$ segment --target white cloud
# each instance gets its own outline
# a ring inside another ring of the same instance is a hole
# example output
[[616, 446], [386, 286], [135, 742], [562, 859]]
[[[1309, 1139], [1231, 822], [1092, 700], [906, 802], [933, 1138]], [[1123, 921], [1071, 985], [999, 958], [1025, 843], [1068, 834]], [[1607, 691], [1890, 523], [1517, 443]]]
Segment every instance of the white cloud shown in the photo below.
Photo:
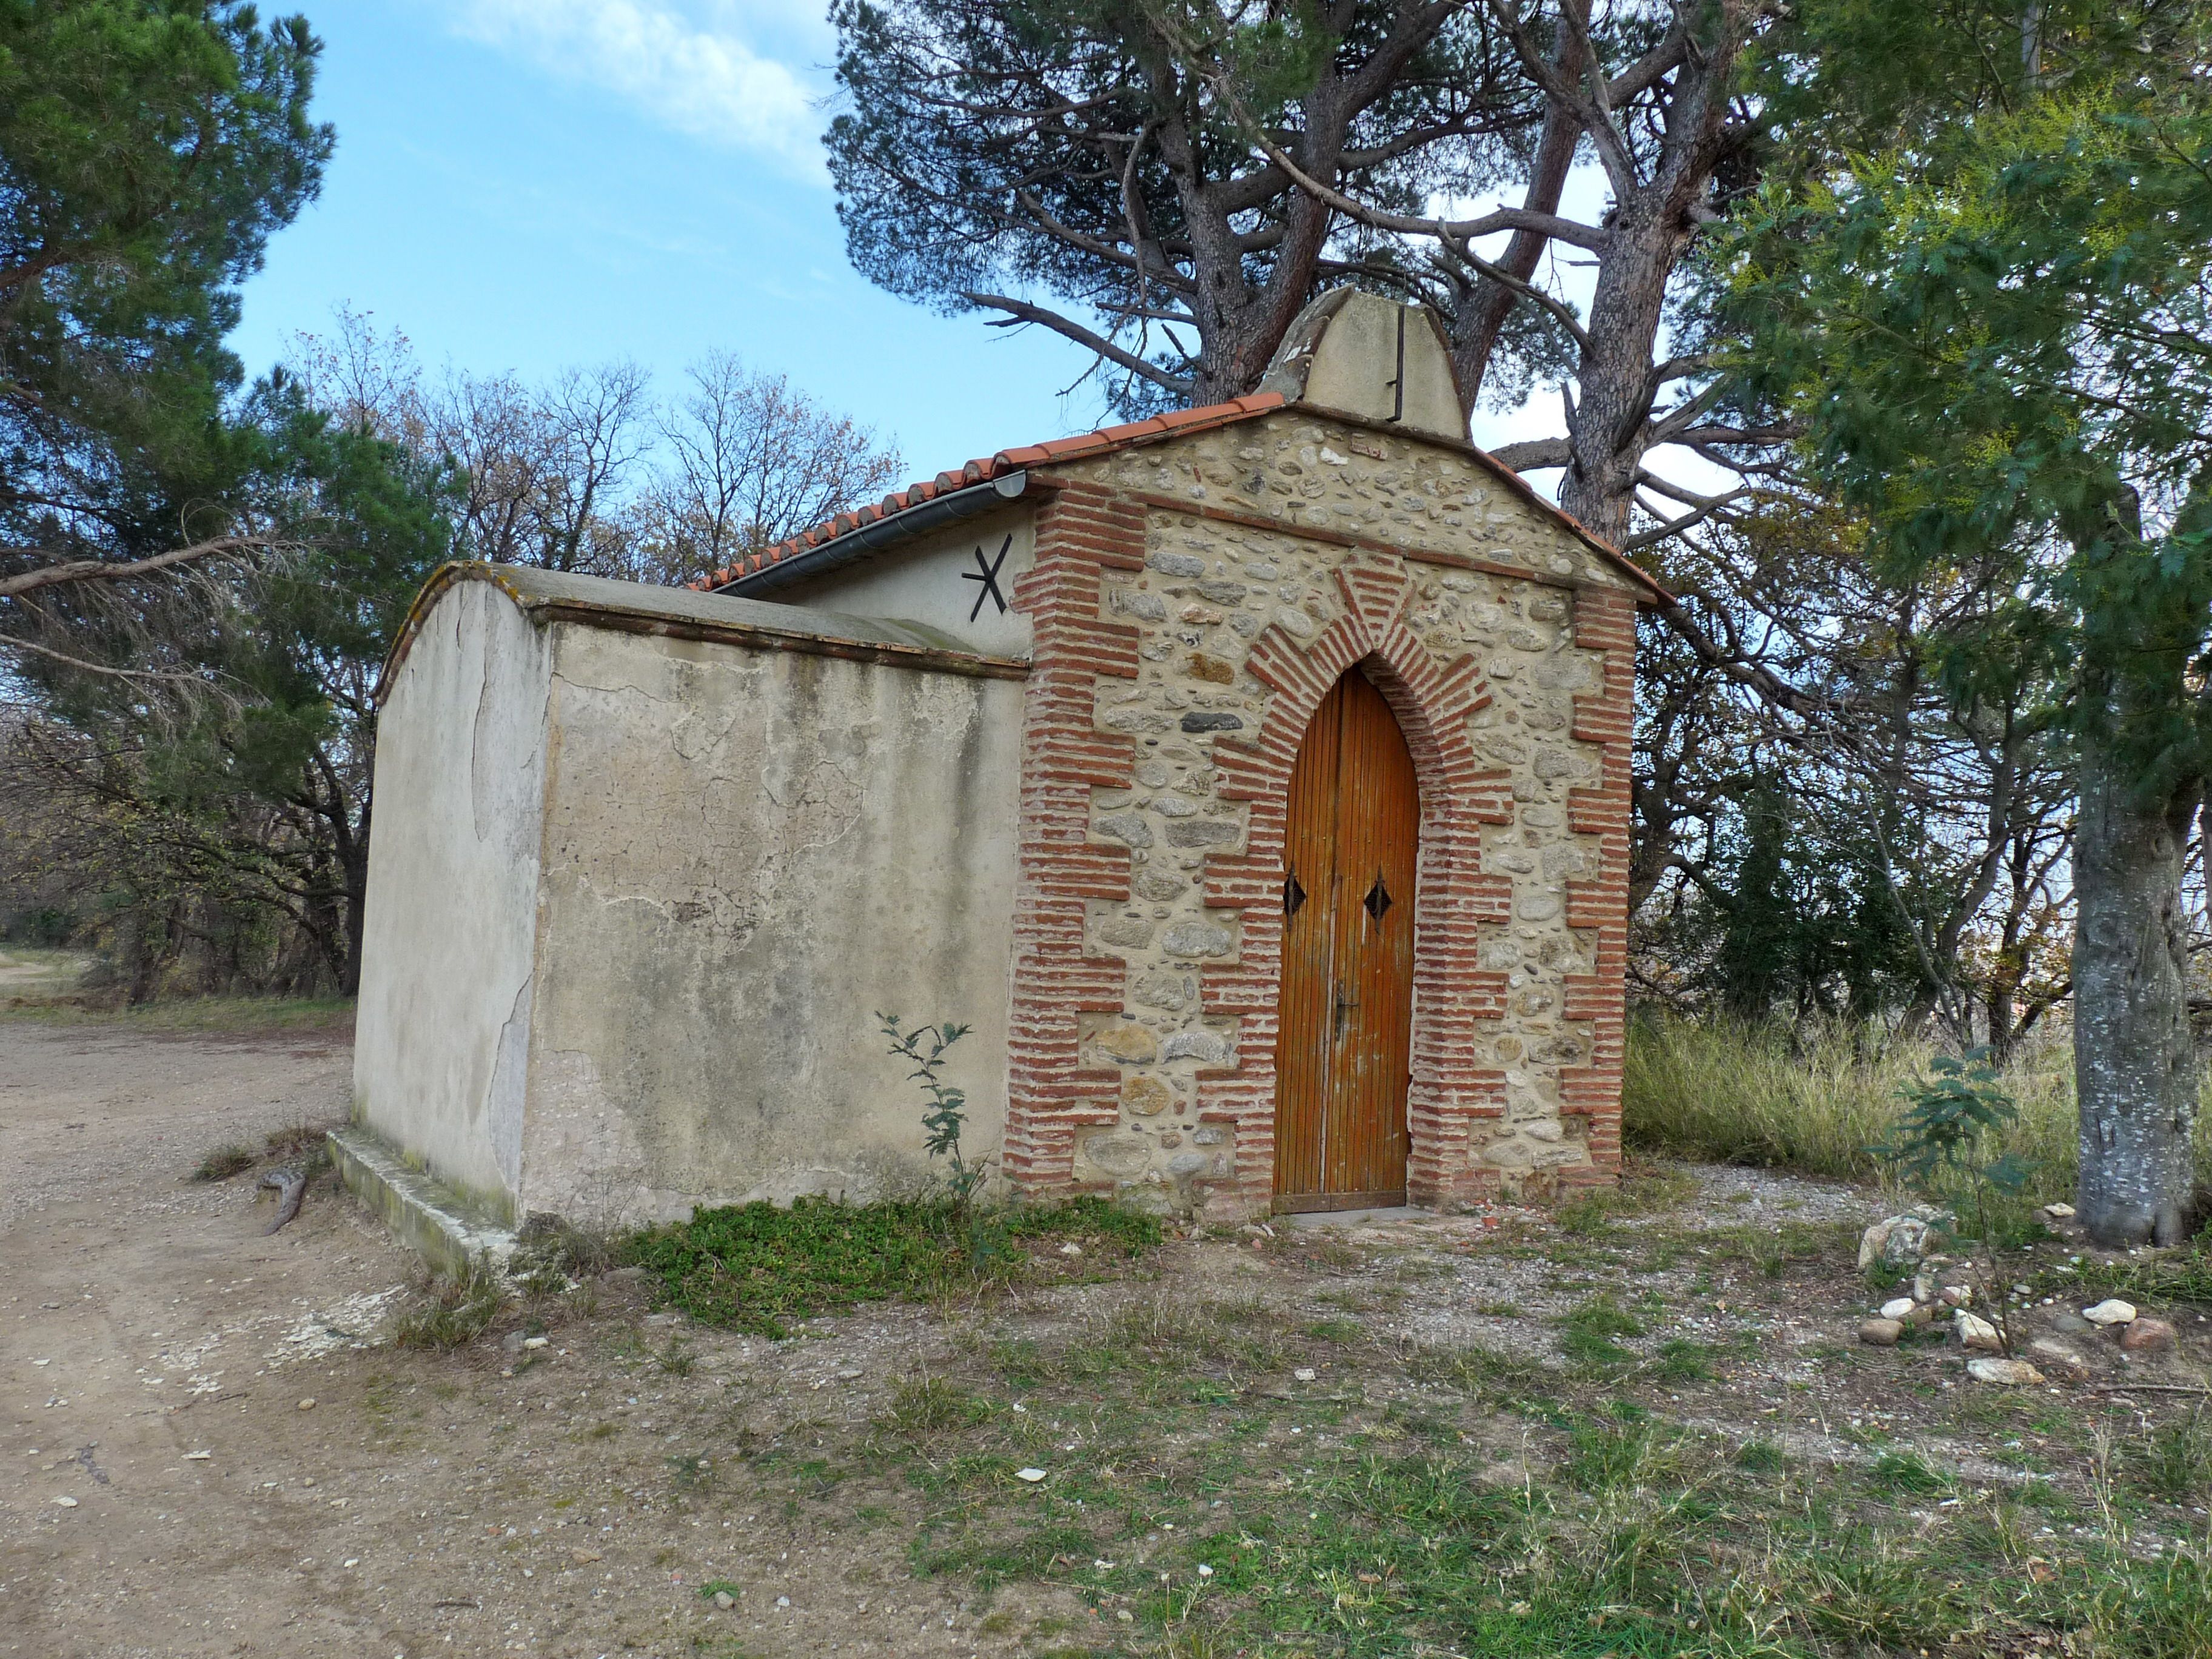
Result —
[[[661, 125], [708, 141], [769, 155], [803, 175], [821, 177], [820, 119], [811, 92], [796, 67], [760, 50], [727, 27], [733, 9], [718, 7], [717, 26], [701, 25], [672, 6], [653, 0], [466, 0], [448, 15], [455, 32], [525, 60], [560, 78], [601, 87], [621, 95]], [[775, 18], [779, 33], [794, 45], [792, 15]], [[754, 0], [758, 21], [785, 8]]]

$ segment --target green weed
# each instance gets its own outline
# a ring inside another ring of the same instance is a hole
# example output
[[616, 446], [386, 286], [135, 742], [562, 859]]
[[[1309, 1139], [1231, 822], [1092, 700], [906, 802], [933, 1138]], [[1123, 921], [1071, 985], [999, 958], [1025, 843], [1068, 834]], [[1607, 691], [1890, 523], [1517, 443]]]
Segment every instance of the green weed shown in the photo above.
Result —
[[657, 1280], [662, 1300], [704, 1323], [783, 1339], [792, 1322], [852, 1304], [902, 1296], [923, 1298], [961, 1285], [1021, 1276], [1021, 1261], [993, 1242], [1085, 1237], [1135, 1255], [1159, 1239], [1158, 1223], [1094, 1199], [969, 1214], [942, 1197], [849, 1206], [824, 1198], [799, 1198], [786, 1209], [764, 1201], [698, 1210], [688, 1222], [665, 1224], [629, 1237], [615, 1247], [621, 1258], [644, 1267]]
[[2212, 1481], [2212, 1425], [2206, 1425], [2202, 1408], [2155, 1428], [2142, 1438], [2125, 1463], [2131, 1483], [2149, 1495], [2169, 1504], [2185, 1505], [2200, 1503]]
[[874, 1425], [879, 1430], [904, 1438], [920, 1438], [989, 1420], [996, 1408], [986, 1399], [959, 1388], [941, 1377], [927, 1376], [903, 1382], [898, 1386], [886, 1411], [874, 1419]]
[[677, 1377], [689, 1376], [695, 1371], [696, 1361], [690, 1340], [680, 1334], [671, 1334], [665, 1345], [653, 1355], [656, 1364], [664, 1374]]
[[1753, 1473], [1777, 1473], [1786, 1468], [1786, 1456], [1781, 1449], [1769, 1442], [1755, 1439], [1742, 1443], [1732, 1459], [1737, 1468]]
[[1569, 1359], [1583, 1367], [1600, 1367], [1633, 1363], [1637, 1356], [1613, 1339], [1644, 1334], [1644, 1326], [1602, 1294], [1559, 1318], [1560, 1351]]
[[1883, 1453], [1873, 1463], [1870, 1473], [1875, 1483], [1893, 1491], [1918, 1497], [1942, 1491], [1945, 1480], [1918, 1455], [1911, 1451], [1894, 1450]]

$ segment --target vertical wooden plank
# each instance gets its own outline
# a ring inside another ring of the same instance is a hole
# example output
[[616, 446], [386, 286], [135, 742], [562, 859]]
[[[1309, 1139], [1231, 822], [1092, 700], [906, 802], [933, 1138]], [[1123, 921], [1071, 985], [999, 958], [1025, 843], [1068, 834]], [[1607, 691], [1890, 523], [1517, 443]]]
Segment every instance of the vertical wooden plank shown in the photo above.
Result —
[[[1403, 1194], [1407, 1147], [1404, 1107], [1409, 1079], [1414, 884], [1419, 816], [1417, 778], [1402, 733], [1381, 693], [1356, 669], [1344, 675], [1316, 712], [1292, 770], [1285, 840], [1285, 878], [1296, 878], [1306, 897], [1285, 924], [1279, 1005], [1275, 1191], [1286, 1207], [1324, 1206], [1328, 1195]], [[1389, 902], [1376, 917], [1367, 903], [1378, 883]]]
[[1278, 1027], [1275, 1191], [1281, 1195], [1310, 1194], [1326, 1188], [1324, 1155], [1329, 1103], [1334, 912], [1337, 792], [1343, 686], [1340, 684], [1327, 696], [1309, 726], [1292, 770], [1285, 850], [1285, 880], [1296, 879], [1305, 897], [1285, 923]]
[[[1405, 1099], [1410, 1079], [1410, 1019], [1419, 799], [1412, 759], [1395, 717], [1379, 692], [1357, 672], [1347, 677], [1337, 839], [1345, 913], [1340, 921], [1338, 976], [1346, 1007], [1333, 1054], [1332, 1097], [1338, 1103], [1340, 1142], [1331, 1171], [1333, 1190], [1352, 1193], [1402, 1192], [1405, 1180]], [[1377, 917], [1370, 901], [1388, 897]]]

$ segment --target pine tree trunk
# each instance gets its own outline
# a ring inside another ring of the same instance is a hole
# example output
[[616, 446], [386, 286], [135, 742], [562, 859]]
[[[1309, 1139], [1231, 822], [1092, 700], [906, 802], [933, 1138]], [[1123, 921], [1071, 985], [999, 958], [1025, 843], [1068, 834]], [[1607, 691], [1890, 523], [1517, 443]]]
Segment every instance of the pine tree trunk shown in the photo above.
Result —
[[2192, 1187], [2191, 1136], [2196, 1107], [2196, 1080], [2186, 1006], [2186, 940], [2180, 891], [2187, 828], [2197, 785], [2169, 799], [2142, 800], [2111, 753], [2093, 744], [2084, 745], [2074, 867], [2077, 913], [2074, 959], [2075, 1062], [2080, 1113], [2079, 1216], [2094, 1242], [2112, 1247], [2180, 1243]]
[[1632, 220], [1626, 212], [1614, 216], [1612, 246], [1603, 256], [1587, 327], [1594, 349], [1584, 354], [1577, 378], [1579, 397], [1568, 422], [1571, 458], [1559, 487], [1559, 504], [1595, 535], [1616, 547], [1624, 544], [1630, 530], [1637, 477], [1644, 453], [1644, 433], [1651, 403], [1647, 377], [1665, 300], [1666, 283], [1684, 237], [1673, 228]]

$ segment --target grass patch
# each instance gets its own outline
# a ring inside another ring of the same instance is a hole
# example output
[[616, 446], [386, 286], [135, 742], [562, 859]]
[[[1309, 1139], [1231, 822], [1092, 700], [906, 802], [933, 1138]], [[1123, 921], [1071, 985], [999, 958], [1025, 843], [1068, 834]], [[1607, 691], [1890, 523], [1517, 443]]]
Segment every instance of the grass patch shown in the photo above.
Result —
[[[1630, 1022], [1622, 1097], [1624, 1139], [1638, 1151], [1706, 1162], [1783, 1168], [1853, 1182], [1879, 1179], [1884, 1172], [1867, 1149], [1887, 1139], [1901, 1105], [1898, 1088], [1927, 1072], [1935, 1044], [1893, 1040], [1878, 1026], [1833, 1024], [1801, 1031], [1785, 1024], [1756, 1026], [1723, 1020], [1692, 1021], [1644, 1011]], [[2033, 1167], [2028, 1188], [2002, 1218], [2018, 1224], [2039, 1203], [2073, 1197], [2077, 1166], [2077, 1117], [2069, 1046], [2047, 1040], [2025, 1048], [2001, 1079], [2020, 1109], [2020, 1120], [1997, 1148], [2017, 1154]], [[2199, 1110], [2197, 1127], [2198, 1162], [2212, 1167], [2212, 1111]], [[2212, 1093], [2212, 1072], [2200, 1085], [2200, 1102]]]
[[[1219, 1498], [1206, 1482], [1145, 1469], [1132, 1444], [1099, 1443], [1080, 1489], [1009, 1492], [987, 1452], [1010, 1420], [928, 1417], [931, 1459], [976, 1466], [972, 1482], [930, 1481], [910, 1559], [920, 1576], [965, 1574], [984, 1595], [1016, 1580], [1066, 1588], [1111, 1619], [1127, 1613], [1127, 1653], [1350, 1656], [1363, 1659], [1453, 1652], [1526, 1659], [1832, 1659], [1878, 1653], [2005, 1656], [2049, 1651], [2129, 1659], [2199, 1659], [2212, 1632], [2212, 1568], [2194, 1543], [2148, 1560], [2110, 1540], [2041, 1538], [2002, 1496], [1968, 1492], [1956, 1524], [1932, 1528], [1908, 1511], [1943, 1486], [1899, 1466], [1887, 1503], [1838, 1489], [1803, 1492], [1770, 1445], [1726, 1449], [1621, 1407], [1562, 1427], [1547, 1458], [1553, 1477], [1486, 1480], [1480, 1461], [1449, 1448], [1408, 1454], [1356, 1438], [1324, 1454], [1306, 1437], [1292, 1468]], [[1116, 1426], [1131, 1443], [1196, 1424], [1147, 1414]]]
[[11, 943], [0, 949], [0, 1007], [22, 1008], [74, 993], [94, 959], [83, 951]]
[[1770, 1442], [1754, 1439], [1743, 1443], [1736, 1450], [1733, 1461], [1737, 1468], [1756, 1474], [1778, 1473], [1787, 1466], [1787, 1458], [1781, 1448]]
[[288, 1126], [270, 1132], [265, 1137], [262, 1157], [271, 1161], [291, 1163], [307, 1160], [327, 1159], [329, 1128], [302, 1123]]
[[1554, 1209], [1553, 1219], [1566, 1233], [1581, 1237], [1601, 1237], [1610, 1231], [1614, 1219], [1675, 1211], [1695, 1199], [1698, 1187], [1695, 1176], [1667, 1164], [1646, 1159], [1629, 1159], [1616, 1185], [1593, 1188]]
[[1643, 1335], [1645, 1327], [1607, 1296], [1599, 1296], [1558, 1319], [1561, 1352], [1569, 1359], [1584, 1367], [1599, 1367], [1634, 1363], [1637, 1355], [1614, 1340], [1619, 1337]]
[[2113, 1296], [2146, 1305], [2179, 1304], [2212, 1306], [2212, 1240], [2202, 1236], [2185, 1249], [2154, 1255], [2085, 1261], [2071, 1273], [2045, 1273], [2039, 1280], [2040, 1289], [2060, 1291], [2067, 1298], [2086, 1304]]
[[222, 1182], [252, 1168], [258, 1160], [254, 1151], [241, 1145], [232, 1143], [216, 1148], [205, 1155], [191, 1172], [190, 1180], [203, 1182]]
[[1881, 1454], [1871, 1466], [1871, 1477], [1877, 1485], [1893, 1492], [1913, 1496], [1928, 1496], [1943, 1490], [1946, 1481], [1917, 1455], [1909, 1451], [1891, 1451]]
[[[1778, 1446], [1674, 1423], [1656, 1401], [1611, 1397], [1523, 1359], [1480, 1352], [1339, 1351], [1320, 1388], [1278, 1390], [1252, 1361], [1308, 1353], [1312, 1315], [1251, 1298], [1214, 1302], [1162, 1289], [1054, 1335], [978, 1331], [964, 1366], [908, 1379], [854, 1440], [793, 1451], [905, 1486], [880, 1536], [919, 1577], [953, 1579], [982, 1613], [1003, 1586], [1075, 1598], [1097, 1615], [1073, 1653], [1367, 1659], [1458, 1653], [1524, 1659], [1864, 1659], [1876, 1654], [2009, 1659], [2045, 1653], [2120, 1659], [2203, 1659], [2212, 1610], [2202, 1528], [2161, 1519], [2162, 1553], [2143, 1549], [2143, 1536], [2094, 1519], [2033, 1506], [2062, 1500], [2043, 1484], [2018, 1493], [1946, 1475], [1948, 1465], [1889, 1442], [1883, 1460], [1858, 1473], [1791, 1466]], [[2195, 1453], [2179, 1437], [2116, 1450], [2130, 1492], [2184, 1489]], [[1375, 1410], [1376, 1384], [1401, 1376], [1515, 1407], [1512, 1419], [1486, 1419], [1466, 1406]], [[1609, 1345], [1642, 1334], [1643, 1308], [1599, 1297], [1573, 1310], [1557, 1329]], [[793, 1462], [750, 1464], [808, 1525], [838, 1525]], [[1670, 1363], [1655, 1330], [1650, 1357], [1623, 1369], [1641, 1381]], [[1020, 1484], [1013, 1471], [1034, 1463], [1048, 1479]]]
[[133, 1006], [101, 1006], [88, 992], [43, 997], [7, 996], [8, 987], [0, 989], [0, 1016], [62, 1025], [112, 1025], [136, 1030], [179, 1035], [241, 1034], [351, 1026], [356, 1006], [351, 999], [289, 999], [244, 997], [187, 998], [157, 1001]]
[[925, 1376], [905, 1380], [897, 1388], [886, 1410], [874, 1419], [874, 1426], [881, 1431], [903, 1438], [916, 1439], [941, 1433], [951, 1429], [988, 1422], [996, 1409], [986, 1398], [959, 1388], [942, 1377]]
[[999, 1212], [1006, 1237], [1012, 1240], [1088, 1239], [1133, 1259], [1159, 1243], [1163, 1233], [1158, 1218], [1093, 1194], [1082, 1194], [1060, 1202], [1029, 1205]]
[[702, 1322], [781, 1340], [793, 1322], [853, 1304], [896, 1297], [925, 1297], [965, 1285], [1018, 1280], [1030, 1271], [1023, 1243], [1073, 1238], [1088, 1240], [1103, 1254], [1134, 1256], [1159, 1240], [1158, 1221], [1087, 1196], [1063, 1204], [981, 1211], [964, 1217], [949, 1201], [930, 1199], [848, 1205], [823, 1198], [800, 1198], [786, 1209], [764, 1201], [699, 1210], [689, 1221], [648, 1229], [622, 1242], [617, 1253], [655, 1278], [663, 1300]]
[[395, 1346], [447, 1352], [463, 1346], [481, 1334], [496, 1316], [505, 1299], [495, 1278], [488, 1272], [477, 1269], [463, 1279], [440, 1279], [416, 1302], [393, 1318], [390, 1336]]
[[289, 1165], [297, 1169], [311, 1182], [331, 1167], [326, 1128], [302, 1123], [269, 1132], [260, 1150], [236, 1142], [224, 1144], [206, 1153], [187, 1178], [194, 1182], [209, 1182], [225, 1181], [264, 1164]]
[[1682, 1384], [1710, 1380], [1713, 1374], [1709, 1362], [1713, 1353], [1710, 1346], [1692, 1340], [1676, 1339], [1663, 1341], [1649, 1368], [1649, 1375], [1658, 1382]]
[[2212, 1425], [2207, 1425], [2201, 1406], [2188, 1414], [2153, 1429], [2131, 1448], [2124, 1466], [2132, 1485], [2159, 1501], [2178, 1505], [2197, 1505], [2212, 1486]]

